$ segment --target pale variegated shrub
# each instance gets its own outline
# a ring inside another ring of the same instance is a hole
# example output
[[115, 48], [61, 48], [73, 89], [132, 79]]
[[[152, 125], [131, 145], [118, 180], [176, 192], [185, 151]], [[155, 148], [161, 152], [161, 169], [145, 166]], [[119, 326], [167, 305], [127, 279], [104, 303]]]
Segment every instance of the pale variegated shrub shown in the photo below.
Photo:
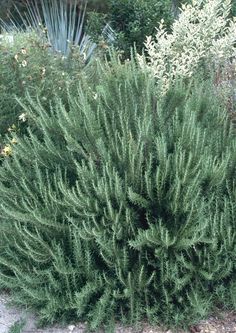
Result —
[[155, 37], [147, 37], [145, 45], [148, 60], [146, 64], [144, 56], [139, 56], [139, 62], [142, 67], [147, 67], [156, 78], [164, 82], [164, 91], [169, 85], [170, 81], [179, 76], [184, 77], [191, 77], [201, 64], [205, 63], [216, 66], [221, 66], [236, 55], [235, 47], [236, 35], [236, 19], [229, 19], [229, 15], [231, 7], [231, 0], [193, 0], [191, 4], [186, 5], [182, 5], [179, 17], [173, 24], [171, 33], [167, 33], [163, 19], [160, 23]]

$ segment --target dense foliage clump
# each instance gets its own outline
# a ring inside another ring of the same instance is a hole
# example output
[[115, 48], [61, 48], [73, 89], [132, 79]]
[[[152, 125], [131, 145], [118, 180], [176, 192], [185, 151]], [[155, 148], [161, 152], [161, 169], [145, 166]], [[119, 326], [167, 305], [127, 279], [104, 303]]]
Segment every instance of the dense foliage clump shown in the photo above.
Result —
[[[53, 48], [44, 22], [22, 29], [17, 26], [0, 36], [0, 158], [0, 287], [12, 291], [14, 303], [30, 307], [38, 312], [42, 324], [57, 321], [87, 321], [90, 328], [96, 331], [102, 324], [111, 333], [117, 319], [129, 324], [145, 321], [175, 326], [184, 326], [202, 318], [216, 309], [236, 308], [236, 190], [235, 186], [236, 164], [236, 132], [230, 118], [235, 119], [235, 20], [229, 19], [234, 9], [230, 0], [185, 1], [181, 9], [176, 10], [181, 1], [107, 0], [102, 6], [91, 0], [86, 9], [98, 8], [98, 12], [90, 17], [90, 30], [110, 22], [103, 34], [111, 43], [101, 40], [95, 54], [88, 59], [80, 47], [80, 37], [74, 44], [74, 33], [69, 29], [60, 34], [64, 19], [51, 20], [49, 26], [54, 22], [67, 52]], [[112, 43], [125, 52], [107, 51]], [[156, 37], [146, 37], [145, 51], [141, 54], [144, 38], [155, 31]], [[128, 53], [135, 41], [138, 52]], [[169, 25], [174, 15], [179, 17], [169, 30]], [[63, 5], [60, 12], [65, 14], [64, 2], [59, 2]], [[72, 9], [74, 24], [78, 21]], [[53, 39], [58, 42], [57, 32]], [[84, 28], [78, 33], [83, 36]], [[67, 31], [72, 37], [69, 41]]]
[[60, 53], [56, 54], [52, 54], [49, 44], [42, 39], [32, 30], [27, 32], [17, 32], [10, 34], [4, 34], [0, 40], [0, 113], [1, 117], [0, 132], [1, 135], [7, 132], [7, 129], [14, 124], [17, 124], [21, 111], [17, 98], [24, 100], [27, 92], [33, 97], [38, 96], [44, 106], [49, 105], [56, 94], [62, 97], [66, 95], [67, 87], [72, 87], [80, 77], [81, 70], [84, 66], [84, 57], [74, 48], [69, 58], [63, 57]]
[[197, 80], [189, 85], [179, 82], [164, 95], [159, 94], [160, 88], [151, 77], [137, 67], [134, 60], [123, 65], [114, 59], [110, 64], [97, 63], [97, 79], [81, 83], [75, 95], [69, 95], [66, 108], [59, 98], [53, 107], [46, 110], [40, 102], [28, 97], [23, 109], [35, 127], [33, 132], [30, 127], [26, 136], [19, 137], [10, 157], [5, 158], [0, 171], [1, 231], [0, 250], [0, 285], [13, 291], [15, 303], [31, 306], [37, 310], [43, 322], [51, 322], [57, 320], [87, 320], [94, 330], [102, 324], [111, 326], [117, 318], [134, 323], [142, 319], [176, 325], [183, 325], [205, 316], [216, 306], [235, 306], [236, 299], [235, 286], [236, 239], [235, 230], [235, 152], [236, 138], [227, 116], [210, 83]]
[[157, 24], [161, 19], [165, 19], [167, 25], [170, 25], [173, 20], [174, 16], [172, 12], [172, 4], [171, 0], [164, 1], [150, 0], [107, 0], [106, 5], [107, 3], [106, 9], [104, 13], [90, 10], [88, 14], [88, 25], [89, 33], [93, 36], [98, 36], [105, 22], [109, 22], [116, 33], [116, 46], [125, 52], [125, 56], [129, 56], [130, 48], [135, 45], [138, 51], [143, 50], [143, 44], [147, 35], [153, 35]]
[[[148, 67], [152, 75], [163, 82], [163, 86], [167, 88], [169, 84], [174, 78], [179, 77], [184, 78], [194, 76], [202, 68], [210, 68], [216, 71], [226, 72], [231, 62], [235, 60], [236, 53], [235, 44], [236, 21], [230, 17], [231, 5], [231, 1], [213, 0], [209, 0], [205, 2], [194, 1], [187, 5], [182, 5], [181, 12], [178, 19], [173, 23], [171, 32], [169, 34], [164, 22], [165, 21], [161, 21], [157, 30], [155, 38], [148, 36], [145, 43], [146, 55], [148, 59]], [[145, 58], [143, 54], [140, 58], [140, 66], [147, 68]], [[226, 84], [230, 84], [229, 80]]]

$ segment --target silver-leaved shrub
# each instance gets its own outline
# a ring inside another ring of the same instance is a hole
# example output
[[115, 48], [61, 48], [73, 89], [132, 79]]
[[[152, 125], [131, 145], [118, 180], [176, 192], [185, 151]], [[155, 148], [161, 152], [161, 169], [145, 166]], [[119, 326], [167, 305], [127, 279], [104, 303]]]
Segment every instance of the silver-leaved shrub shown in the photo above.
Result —
[[163, 88], [165, 92], [171, 81], [177, 77], [191, 77], [199, 68], [204, 63], [218, 68], [234, 58], [236, 54], [235, 44], [236, 40], [236, 18], [230, 19], [229, 15], [231, 8], [231, 0], [193, 0], [191, 4], [182, 5], [179, 17], [173, 24], [172, 29], [170, 33], [166, 31], [164, 20], [159, 23], [155, 37], [148, 36], [145, 43], [145, 47], [148, 61], [146, 63], [144, 55], [138, 57], [141, 67], [146, 68], [159, 80], [163, 81]]

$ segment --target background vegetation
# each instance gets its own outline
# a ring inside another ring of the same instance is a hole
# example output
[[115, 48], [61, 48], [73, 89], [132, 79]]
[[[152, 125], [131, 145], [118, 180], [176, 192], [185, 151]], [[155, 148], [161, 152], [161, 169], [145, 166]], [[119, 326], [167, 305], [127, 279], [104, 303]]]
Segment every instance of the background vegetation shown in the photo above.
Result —
[[84, 60], [80, 53], [75, 48], [71, 54], [69, 59], [65, 59], [60, 55], [51, 55], [48, 49], [48, 44], [35, 33], [30, 32], [28, 33], [18, 33], [14, 35], [14, 43], [12, 44], [7, 41], [2, 41], [0, 45], [0, 97], [1, 119], [0, 130], [1, 134], [6, 133], [7, 129], [18, 122], [18, 117], [21, 113], [21, 108], [17, 100], [18, 97], [23, 101], [27, 91], [32, 96], [38, 96], [43, 105], [48, 105], [55, 93], [62, 98], [66, 95], [67, 87], [69, 84], [71, 90], [73, 85], [79, 78], [82, 69], [84, 65]]
[[163, 17], [168, 25], [173, 21], [173, 16], [171, 10], [172, 9], [170, 0], [165, 1], [147, 0], [146, 1], [142, 0], [117, 0], [119, 1], [107, 0], [107, 10], [105, 15], [98, 15], [97, 12], [89, 14], [89, 27], [91, 32], [98, 31], [101, 29], [101, 25], [106, 21], [110, 22], [111, 26], [117, 33], [117, 43], [118, 47], [125, 51], [128, 56], [130, 49], [134, 44], [139, 52], [143, 47], [143, 43], [147, 35], [153, 34], [155, 32], [156, 22], [160, 21]]
[[[110, 0], [99, 1], [97, 0], [88, 0], [87, 7], [87, 30], [96, 42], [99, 38], [102, 30], [105, 24], [109, 22], [117, 34], [117, 46], [124, 51], [126, 56], [128, 56], [130, 52], [130, 48], [135, 45], [140, 52], [143, 47], [143, 43], [147, 35], [151, 35], [155, 33], [156, 22], [158, 22], [163, 18], [168, 28], [169, 27], [178, 14], [178, 8], [183, 3], [190, 2], [190, 0], [168, 0], [164, 1], [160, 0], [116, 0], [118, 1]], [[17, 14], [14, 8], [15, 4], [23, 14], [26, 7], [26, 0], [0, 0], [1, 11], [0, 16], [6, 20], [10, 12]]]

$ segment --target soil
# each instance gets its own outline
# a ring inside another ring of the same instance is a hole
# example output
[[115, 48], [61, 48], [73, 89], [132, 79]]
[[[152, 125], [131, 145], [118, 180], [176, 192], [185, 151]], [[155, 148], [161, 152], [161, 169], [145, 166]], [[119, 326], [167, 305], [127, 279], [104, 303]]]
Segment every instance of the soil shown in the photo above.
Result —
[[[7, 305], [10, 297], [6, 294], [0, 294], [0, 333], [85, 333], [85, 324], [75, 323], [65, 327], [57, 326], [49, 327], [42, 329], [37, 328], [36, 321], [37, 323], [37, 316], [25, 310], [21, 310]], [[151, 327], [150, 325], [144, 324], [140, 328], [124, 327], [117, 324], [116, 333], [236, 333], [236, 312], [224, 312], [210, 317], [206, 320], [202, 320], [196, 325], [189, 327], [189, 329], [185, 331], [175, 331], [168, 329], [164, 329], [157, 327]], [[23, 320], [25, 324], [24, 327], [20, 330], [20, 324]], [[95, 333], [103, 333], [101, 330]]]

